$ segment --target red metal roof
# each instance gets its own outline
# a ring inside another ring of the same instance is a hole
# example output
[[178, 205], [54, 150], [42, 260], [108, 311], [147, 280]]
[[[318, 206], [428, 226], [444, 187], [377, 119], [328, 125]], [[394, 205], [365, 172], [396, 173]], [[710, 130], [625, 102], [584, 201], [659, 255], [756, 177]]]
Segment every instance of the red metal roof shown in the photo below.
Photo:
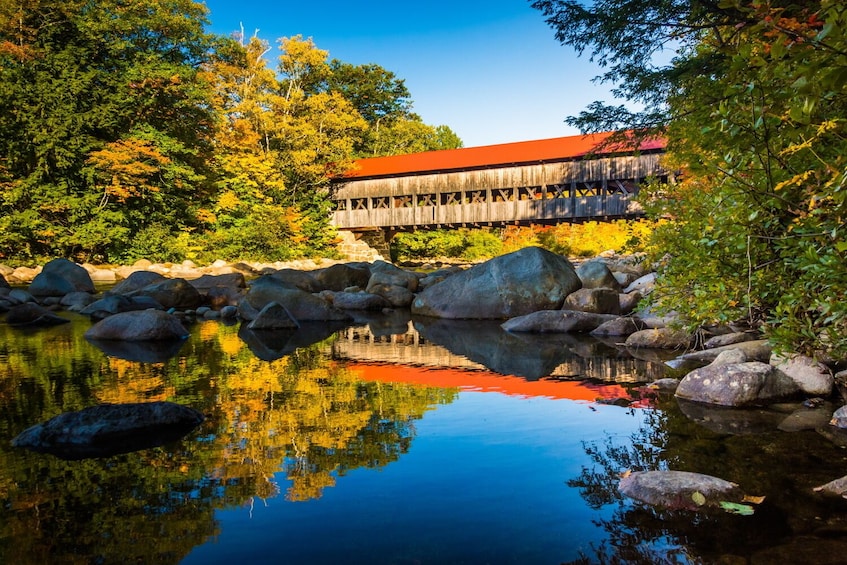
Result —
[[[356, 168], [345, 175], [346, 178], [363, 178], [491, 167], [495, 166], [569, 160], [595, 152], [602, 154], [629, 152], [632, 148], [612, 147], [597, 150], [612, 133], [606, 133], [583, 135], [483, 146], [363, 159], [356, 161]], [[666, 146], [664, 138], [642, 142], [639, 146], [640, 151], [662, 149]]]

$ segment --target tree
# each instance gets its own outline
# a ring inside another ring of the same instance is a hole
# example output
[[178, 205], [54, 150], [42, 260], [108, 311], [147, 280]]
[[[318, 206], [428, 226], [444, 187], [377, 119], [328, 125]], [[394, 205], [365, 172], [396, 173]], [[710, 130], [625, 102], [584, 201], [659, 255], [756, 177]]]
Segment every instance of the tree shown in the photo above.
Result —
[[341, 175], [352, 167], [354, 148], [367, 128], [367, 123], [351, 103], [338, 92], [329, 92], [316, 87], [325, 81], [330, 72], [327, 51], [318, 49], [311, 39], [305, 40], [300, 36], [280, 39], [281, 54], [278, 71], [281, 76], [279, 96], [274, 102], [271, 111], [276, 126], [272, 148], [278, 152], [286, 183], [293, 202], [303, 214], [302, 232], [314, 252], [327, 252], [333, 241], [333, 233], [329, 224], [329, 182], [332, 177]]
[[[9, 0], [0, 10], [0, 181], [0, 256], [100, 258], [118, 257], [137, 233], [156, 224], [178, 229], [196, 224], [206, 196], [205, 166], [212, 124], [208, 101], [209, 91], [198, 72], [213, 43], [204, 30], [206, 7], [190, 0], [143, 0], [128, 4], [114, 0], [93, 3], [82, 0]], [[136, 169], [129, 165], [136, 157], [142, 160]]]
[[[663, 272], [657, 297], [665, 309], [678, 309], [693, 325], [742, 319], [755, 323], [764, 322], [768, 334], [781, 349], [823, 353], [840, 359], [847, 355], [847, 310], [841, 298], [847, 288], [847, 246], [844, 242], [847, 133], [843, 117], [847, 108], [847, 8], [832, 0], [805, 3], [726, 0], [719, 3], [671, 0], [655, 2], [604, 0], [587, 9], [572, 1], [543, 1], [533, 4], [546, 13], [560, 40], [581, 50], [591, 48], [594, 59], [609, 69], [599, 80], [619, 82], [616, 93], [645, 107], [639, 112], [596, 104], [570, 122], [592, 130], [612, 126], [666, 133], [670, 166], [683, 172], [683, 182], [651, 192], [651, 212], [676, 220], [657, 231], [658, 243], [673, 256]], [[652, 63], [662, 48], [675, 47], [675, 57], [663, 66]]]

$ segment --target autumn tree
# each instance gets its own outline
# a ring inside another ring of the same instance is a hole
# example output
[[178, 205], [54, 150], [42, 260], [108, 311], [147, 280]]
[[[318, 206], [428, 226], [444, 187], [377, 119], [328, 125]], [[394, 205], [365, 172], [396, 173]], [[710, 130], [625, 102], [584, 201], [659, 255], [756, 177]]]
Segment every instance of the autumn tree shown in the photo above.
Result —
[[53, 256], [102, 259], [120, 256], [140, 232], [164, 226], [168, 231], [197, 225], [207, 192], [205, 163], [212, 123], [208, 102], [209, 91], [197, 73], [211, 46], [211, 38], [204, 31], [206, 7], [190, 0], [142, 0], [130, 3], [107, 0], [93, 4], [84, 0], [8, 0], [0, 11], [0, 177], [0, 256], [36, 257]]
[[[660, 246], [673, 257], [662, 273], [657, 297], [664, 309], [676, 309], [693, 324], [738, 321], [761, 322], [778, 347], [844, 358], [847, 354], [847, 308], [841, 298], [847, 289], [847, 246], [845, 242], [847, 133], [843, 116], [847, 110], [847, 6], [832, 0], [805, 2], [725, 0], [719, 3], [688, 0], [630, 1], [604, 0], [587, 7], [570, 0], [542, 0], [532, 4], [544, 12], [561, 42], [589, 52], [607, 70], [599, 80], [618, 84], [615, 93], [642, 106], [641, 110], [596, 103], [570, 122], [591, 131], [613, 127], [664, 133], [668, 138], [669, 166], [682, 172], [682, 182], [653, 192], [649, 203], [653, 213], [675, 220], [656, 232]], [[674, 58], [661, 57], [663, 50], [673, 50]]]

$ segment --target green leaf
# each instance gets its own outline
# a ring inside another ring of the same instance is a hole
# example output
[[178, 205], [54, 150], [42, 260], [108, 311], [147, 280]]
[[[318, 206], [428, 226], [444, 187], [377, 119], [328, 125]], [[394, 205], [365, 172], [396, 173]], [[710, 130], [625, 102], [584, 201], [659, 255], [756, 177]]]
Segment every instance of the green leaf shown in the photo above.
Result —
[[726, 501], [721, 501], [720, 504], [721, 508], [727, 512], [731, 513], [745, 516], [749, 516], [754, 514], [754, 509], [752, 506], [744, 504], [734, 503]]

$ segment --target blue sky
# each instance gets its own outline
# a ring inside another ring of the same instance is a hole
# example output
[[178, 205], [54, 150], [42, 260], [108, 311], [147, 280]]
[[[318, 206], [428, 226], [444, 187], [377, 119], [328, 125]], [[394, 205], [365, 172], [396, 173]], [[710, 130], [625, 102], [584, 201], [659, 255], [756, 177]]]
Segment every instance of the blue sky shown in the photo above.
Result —
[[[258, 29], [258, 35], [275, 46], [278, 38], [299, 35], [312, 38], [318, 47], [329, 51], [329, 56], [353, 64], [376, 63], [404, 80], [414, 102], [414, 109], [428, 125], [449, 125], [462, 139], [467, 147], [570, 135], [579, 133], [562, 122], [566, 116], [576, 114], [595, 99], [609, 99], [608, 88], [590, 82], [601, 69], [557, 42], [540, 12], [531, 8], [527, 0], [427, 0], [415, 3], [378, 0], [345, 1], [339, 0], [204, 0], [210, 10], [211, 32], [228, 35], [242, 24], [248, 36]], [[277, 52], [272, 54], [275, 69]]]

